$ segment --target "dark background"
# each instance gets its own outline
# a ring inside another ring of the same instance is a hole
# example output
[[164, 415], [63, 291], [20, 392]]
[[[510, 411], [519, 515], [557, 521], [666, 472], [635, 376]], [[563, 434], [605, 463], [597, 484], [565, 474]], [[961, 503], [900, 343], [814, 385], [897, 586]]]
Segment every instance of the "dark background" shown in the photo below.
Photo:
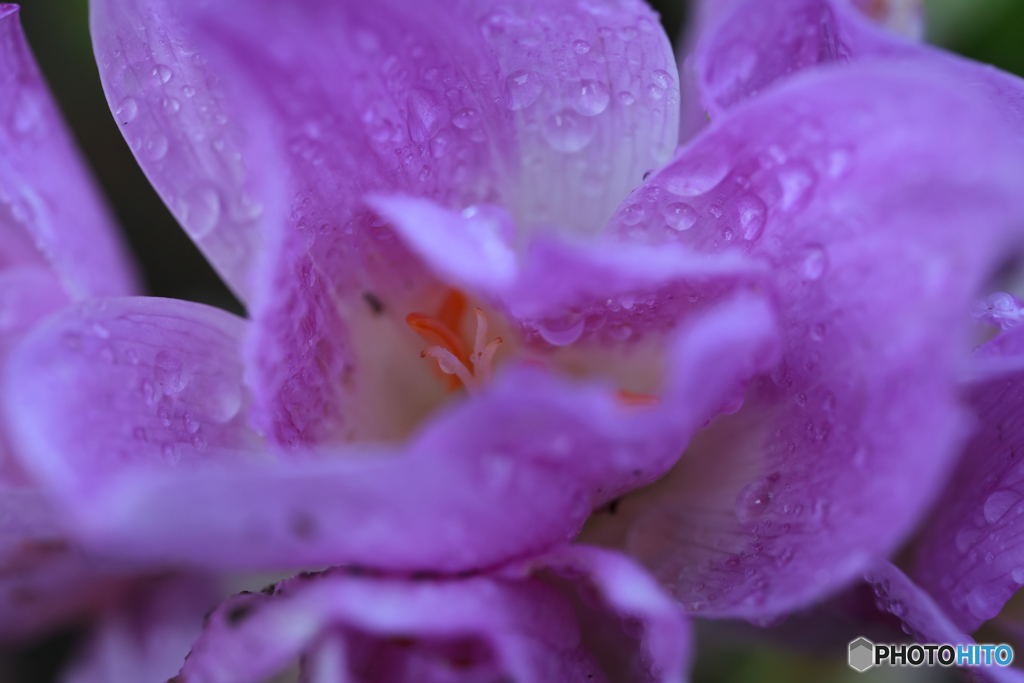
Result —
[[[144, 177], [117, 128], [103, 96], [89, 38], [87, 0], [23, 0], [21, 18], [34, 53], [88, 161], [96, 175], [138, 261], [150, 295], [205, 302], [242, 314], [243, 310], [178, 225]], [[965, 55], [1018, 74], [1024, 73], [1024, 0], [925, 0], [929, 14], [929, 39]], [[892, 679], [881, 670], [859, 677], [834, 658], [809, 657], [768, 648], [734, 645], [720, 640], [708, 643], [707, 631], [701, 635], [701, 656], [693, 677], [699, 683], [734, 681], [839, 680], [926, 680], [906, 669]], [[69, 631], [22, 651], [0, 651], [0, 680], [4, 683], [50, 682], [78, 641], [79, 632]], [[686, 0], [652, 0], [670, 37], [679, 37], [684, 25]]]

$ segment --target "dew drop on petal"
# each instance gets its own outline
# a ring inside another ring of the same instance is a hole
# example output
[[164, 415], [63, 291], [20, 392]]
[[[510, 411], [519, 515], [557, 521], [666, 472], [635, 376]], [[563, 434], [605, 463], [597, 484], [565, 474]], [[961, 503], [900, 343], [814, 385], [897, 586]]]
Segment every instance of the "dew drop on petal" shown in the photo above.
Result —
[[767, 206], [757, 195], [745, 194], [738, 199], [736, 205], [739, 221], [739, 226], [744, 238], [749, 241], [757, 240], [763, 230], [766, 222]]
[[601, 114], [607, 107], [610, 101], [610, 92], [607, 84], [594, 80], [583, 80], [580, 85], [578, 94], [572, 108], [585, 116], [595, 116]]
[[120, 103], [115, 113], [116, 120], [122, 124], [126, 124], [134, 120], [138, 112], [138, 106], [136, 100], [131, 97], [125, 97]]
[[151, 73], [161, 84], [167, 83], [173, 77], [173, 71], [166, 65], [159, 64], [154, 67]]
[[1018, 567], [1013, 570], [1011, 574], [1013, 581], [1019, 584], [1024, 584], [1024, 567]]
[[565, 153], [573, 153], [583, 150], [592, 140], [595, 133], [595, 127], [592, 119], [581, 115], [571, 109], [564, 109], [546, 118], [541, 129], [545, 139], [551, 147], [557, 151]]
[[164, 394], [171, 396], [179, 393], [187, 385], [188, 380], [182, 359], [172, 352], [163, 349], [156, 356], [154, 366], [154, 379], [160, 386]]
[[820, 247], [811, 247], [805, 252], [802, 264], [802, 274], [804, 279], [812, 281], [820, 279], [826, 271], [828, 263], [825, 251]]
[[993, 524], [1003, 517], [1009, 508], [1019, 501], [1020, 497], [1012, 490], [1003, 489], [994, 492], [988, 496], [984, 504], [983, 511], [985, 519], [988, 523]]
[[555, 346], [564, 346], [569, 345], [577, 341], [583, 333], [586, 320], [580, 317], [578, 320], [569, 319], [549, 320], [541, 321], [537, 326], [537, 331], [546, 342]]
[[620, 103], [627, 106], [634, 104], [635, 100], [635, 96], [631, 92], [627, 91], [622, 91], [617, 94], [617, 98]]
[[644, 207], [640, 204], [631, 204], [624, 209], [621, 216], [624, 224], [631, 226], [636, 225], [643, 219], [644, 213]]
[[528, 70], [519, 70], [509, 75], [505, 82], [505, 104], [507, 108], [514, 111], [523, 109], [531, 105], [538, 97], [543, 89], [543, 85], [538, 74]]
[[657, 69], [651, 73], [652, 82], [654, 85], [663, 90], [669, 88], [673, 81], [672, 77], [665, 70]]
[[694, 225], [698, 219], [698, 215], [695, 209], [688, 204], [681, 202], [675, 202], [666, 206], [663, 211], [663, 215], [670, 228], [679, 231], [683, 231], [688, 229]]
[[471, 108], [465, 108], [456, 112], [452, 118], [452, 124], [458, 128], [464, 130], [476, 127], [481, 122], [481, 114], [477, 109]]
[[758, 521], [764, 514], [773, 496], [773, 482], [766, 477], [750, 483], [740, 490], [736, 497], [735, 508], [736, 517], [741, 524], [749, 524]]
[[971, 590], [967, 597], [967, 604], [969, 612], [978, 619], [987, 620], [996, 616], [1002, 608], [1005, 600], [999, 588], [994, 586], [980, 585]]
[[157, 133], [146, 140], [144, 147], [144, 151], [149, 158], [154, 161], [162, 159], [167, 153], [169, 144], [167, 139], [164, 135]]
[[689, 155], [672, 164], [659, 174], [667, 191], [678, 196], [691, 197], [703, 194], [714, 188], [725, 179], [730, 169], [729, 161], [724, 155], [712, 151], [697, 155]]
[[181, 201], [183, 213], [182, 222], [183, 226], [193, 239], [200, 239], [210, 234], [217, 224], [220, 216], [221, 205], [219, 195], [216, 189], [206, 184], [198, 184], [185, 193]]
[[589, 52], [591, 48], [589, 43], [583, 40], [576, 40], [573, 44], [573, 49], [575, 53], [581, 55], [585, 54]]

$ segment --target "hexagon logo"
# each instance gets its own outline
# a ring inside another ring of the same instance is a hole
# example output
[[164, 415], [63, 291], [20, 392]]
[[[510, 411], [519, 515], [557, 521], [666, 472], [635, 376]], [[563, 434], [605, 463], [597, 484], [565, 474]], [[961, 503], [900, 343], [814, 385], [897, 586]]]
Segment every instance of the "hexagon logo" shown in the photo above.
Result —
[[861, 637], [849, 643], [849, 666], [859, 672], [863, 672], [874, 666], [873, 656], [874, 644], [865, 638]]

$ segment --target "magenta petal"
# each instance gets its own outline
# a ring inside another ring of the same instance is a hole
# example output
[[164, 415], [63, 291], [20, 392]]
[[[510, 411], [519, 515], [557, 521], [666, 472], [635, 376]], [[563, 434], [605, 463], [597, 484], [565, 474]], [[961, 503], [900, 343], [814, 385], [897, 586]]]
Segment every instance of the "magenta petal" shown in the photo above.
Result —
[[0, 227], [0, 266], [48, 264], [58, 276], [69, 296], [78, 299], [89, 296], [130, 294], [137, 288], [134, 274], [116, 227], [82, 161], [38, 70], [21, 30], [16, 5], [0, 6]]
[[[617, 400], [612, 386], [574, 385], [532, 368], [510, 368], [480, 395], [456, 403], [430, 420], [404, 451], [349, 452], [277, 462], [262, 453], [238, 416], [245, 396], [238, 393], [237, 361], [231, 357], [241, 323], [227, 314], [193, 304], [158, 300], [128, 299], [69, 309], [38, 327], [14, 353], [8, 378], [7, 412], [18, 421], [18, 442], [39, 455], [29, 464], [35, 475], [59, 492], [82, 536], [109, 553], [149, 560], [183, 560], [212, 567], [290, 567], [315, 564], [354, 564], [406, 571], [428, 569], [453, 572], [487, 566], [537, 552], [574, 536], [592, 509], [633, 486], [653, 480], [673, 464], [689, 438], [716, 413], [737, 409], [749, 378], [774, 364], [778, 349], [773, 314], [763, 300], [740, 298], [698, 319], [669, 345], [669, 366], [661, 404], [645, 408], [627, 407]], [[44, 382], [28, 383], [42, 365], [50, 369]]]
[[10, 356], [4, 381], [4, 408], [18, 454], [32, 454], [20, 463], [51, 491], [81, 494], [105, 485], [108, 477], [126, 468], [161, 468], [171, 464], [187, 467], [206, 461], [231, 460], [261, 445], [245, 424], [246, 392], [243, 385], [239, 351], [245, 322], [220, 310], [188, 302], [150, 298], [97, 299], [63, 309], [32, 329]]
[[175, 577], [170, 579], [140, 583], [134, 593], [111, 605], [101, 614], [82, 650], [61, 679], [63, 683], [159, 683], [171, 679], [177, 674], [195, 639], [201, 634], [204, 616], [215, 606], [221, 597], [210, 581], [196, 577]]
[[872, 20], [866, 16], [880, 4], [857, 0], [781, 0], [769, 3], [752, 0], [742, 0], [726, 5], [719, 3], [688, 65], [694, 72], [702, 103], [712, 120], [718, 118], [724, 110], [805, 69], [882, 58], [890, 62], [909, 61], [918, 62], [934, 71], [945, 72], [962, 78], [960, 90], [991, 100], [1006, 118], [1021, 130], [1021, 106], [1024, 101], [1024, 83], [1017, 77], [896, 35], [915, 35], [919, 21], [912, 2], [880, 3], [891, 7]]
[[548, 683], [603, 681], [667, 683], [684, 680], [689, 633], [680, 613], [644, 572], [625, 559], [595, 549], [573, 548], [498, 573], [459, 579], [408, 580], [347, 575], [341, 571], [284, 581], [261, 595], [242, 595], [228, 601], [214, 613], [182, 670], [182, 677], [194, 683], [263, 681], [301, 656], [304, 674], [314, 681], [325, 675], [338, 682], [515, 680]]
[[257, 221], [264, 208], [251, 176], [264, 159], [252, 157], [243, 123], [233, 118], [219, 74], [208, 66], [206, 57], [179, 23], [182, 2], [157, 0], [99, 0], [90, 3], [90, 28], [101, 79], [111, 112], [142, 169], [175, 217], [234, 291], [246, 300], [250, 290], [247, 274], [258, 245]]
[[51, 503], [38, 490], [0, 482], [0, 604], [0, 640], [28, 639], [99, 606], [117, 593], [116, 580], [127, 573], [125, 568], [99, 561], [87, 555], [69, 535]]
[[[927, 592], [923, 590], [895, 566], [887, 562], [880, 562], [873, 567], [865, 574], [865, 579], [874, 586], [879, 608], [888, 611], [902, 620], [905, 630], [913, 635], [919, 643], [952, 644], [973, 644], [975, 640], [959, 629]], [[979, 683], [1019, 683], [1024, 680], [1024, 673], [1020, 669], [995, 666], [980, 666], [968, 668]]]
[[658, 220], [630, 225], [620, 213], [618, 230], [714, 253], [737, 248], [772, 265], [784, 340], [782, 363], [753, 382], [743, 409], [701, 435], [666, 480], [621, 502], [606, 531], [642, 559], [684, 604], [707, 615], [762, 618], [791, 610], [851, 581], [871, 560], [896, 548], [934, 499], [953, 464], [967, 427], [955, 384], [965, 360], [973, 294], [999, 265], [1024, 216], [1016, 179], [1023, 171], [1012, 134], [986, 106], [925, 71], [905, 65], [861, 65], [806, 73], [730, 112], [636, 191], [637, 197], [658, 188], [665, 203], [686, 202], [699, 218], [682, 232]]
[[985, 371], [967, 386], [967, 399], [978, 420], [955, 474], [943, 494], [923, 535], [912, 574], [919, 583], [930, 592], [958, 627], [967, 632], [973, 631], [983, 622], [997, 615], [1005, 603], [1024, 583], [1024, 556], [1019, 548], [1024, 525], [1024, 473], [1016, 457], [1024, 451], [1024, 431], [1021, 416], [1024, 397], [1024, 329], [1014, 328], [998, 336], [975, 352], [979, 370]]

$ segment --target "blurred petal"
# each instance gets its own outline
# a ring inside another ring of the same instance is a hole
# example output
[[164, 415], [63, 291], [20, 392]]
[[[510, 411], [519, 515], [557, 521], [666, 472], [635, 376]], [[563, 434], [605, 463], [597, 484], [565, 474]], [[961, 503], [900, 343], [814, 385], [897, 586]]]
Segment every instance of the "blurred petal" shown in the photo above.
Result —
[[687, 202], [699, 219], [682, 232], [658, 219], [634, 225], [618, 216], [619, 230], [653, 241], [681, 241], [707, 254], [735, 248], [772, 265], [784, 340], [783, 359], [770, 374], [754, 379], [742, 410], [704, 432], [665, 480], [620, 502], [614, 515], [593, 521], [593, 538], [626, 544], [691, 609], [712, 616], [770, 617], [807, 603], [849, 582], [875, 557], [892, 552], [938, 494], [966, 432], [955, 383], [966, 357], [969, 311], [975, 293], [1019, 240], [1024, 210], [1017, 187], [1021, 157], [1010, 133], [988, 108], [928, 72], [903, 65], [864, 65], [806, 73], [739, 108], [688, 146], [675, 161], [651, 177], [637, 195], [659, 188], [665, 202]]
[[[1020, 466], [1018, 455], [1024, 452], [1024, 350], [1024, 329], [1015, 328], [1000, 335], [974, 353], [984, 361], [988, 372], [967, 386], [967, 400], [979, 419], [955, 473], [936, 507], [920, 542], [912, 575], [931, 594], [960, 629], [971, 633], [983, 622], [997, 615], [1005, 603], [1024, 583], [1024, 556], [1020, 549], [1024, 520], [1024, 469]], [[997, 358], [1005, 372], [992, 372]]]
[[[919, 587], [897, 568], [888, 562], [881, 562], [867, 572], [865, 579], [874, 586], [879, 608], [888, 611], [902, 620], [904, 627], [919, 643], [956, 644], [974, 644], [974, 639], [962, 632], [950, 620], [929, 594]], [[1019, 683], [1024, 680], [1024, 673], [1020, 669], [995, 666], [967, 667], [978, 683]]]
[[4, 5], [0, 10], [0, 268], [16, 265], [50, 265], [70, 298], [132, 293], [137, 287], [133, 271], [120, 237], [45, 85], [27, 45], [18, 20], [16, 5]]
[[539, 558], [497, 574], [457, 579], [409, 580], [348, 575], [341, 571], [287, 580], [260, 595], [239, 595], [216, 610], [182, 670], [182, 678], [193, 683], [263, 681], [299, 657], [308, 680], [353, 681], [453, 681], [508, 680], [560, 683], [564, 681], [671, 682], [684, 680], [689, 630], [676, 608], [641, 570], [628, 561], [594, 549], [569, 549], [552, 558]]
[[119, 589], [116, 579], [127, 574], [126, 568], [99, 561], [87, 555], [69, 535], [50, 502], [37, 490], [4, 482], [0, 486], [0, 621], [0, 640], [8, 641], [29, 639], [100, 606], [118, 593]]
[[930, 69], [963, 79], [956, 87], [974, 96], [989, 100], [1007, 121], [1015, 125], [1018, 138], [1024, 130], [1024, 88], [1019, 78], [993, 68], [963, 59], [950, 53], [901, 37], [898, 32], [914, 36], [919, 13], [916, 3], [909, 0], [868, 1], [864, 0], [782, 0], [766, 4], [757, 0], [738, 0], [717, 12], [702, 36], [691, 61], [702, 103], [712, 120], [718, 118], [724, 110], [767, 89], [797, 72], [827, 64], [843, 64], [880, 58], [888, 62], [917, 62]]
[[219, 597], [211, 582], [195, 577], [178, 577], [140, 585], [133, 594], [110, 606], [98, 620], [84, 650], [62, 676], [63, 683], [161, 683], [174, 677], [202, 629], [204, 617], [217, 604]]
[[[181, 560], [212, 567], [281, 567], [344, 563], [406, 571], [457, 571], [482, 567], [537, 552], [573, 536], [594, 507], [640, 483], [650, 482], [673, 464], [689, 438], [714, 415], [738, 408], [749, 377], [773, 365], [778, 350], [773, 314], [764, 302], [747, 296], [709, 313], [673, 340], [661, 403], [642, 409], [621, 404], [607, 385], [573, 385], [535, 369], [510, 368], [480, 395], [458, 402], [432, 418], [404, 451], [338, 452], [335, 458], [309, 456], [278, 462], [264, 454], [237, 414], [245, 403], [233, 350], [242, 324], [227, 314], [194, 304], [161, 300], [127, 299], [69, 309], [36, 328], [15, 352], [8, 377], [6, 409], [18, 425], [19, 445], [38, 455], [29, 465], [35, 475], [60, 494], [82, 536], [107, 553], [150, 560]], [[26, 383], [47, 367], [46, 382]]]

